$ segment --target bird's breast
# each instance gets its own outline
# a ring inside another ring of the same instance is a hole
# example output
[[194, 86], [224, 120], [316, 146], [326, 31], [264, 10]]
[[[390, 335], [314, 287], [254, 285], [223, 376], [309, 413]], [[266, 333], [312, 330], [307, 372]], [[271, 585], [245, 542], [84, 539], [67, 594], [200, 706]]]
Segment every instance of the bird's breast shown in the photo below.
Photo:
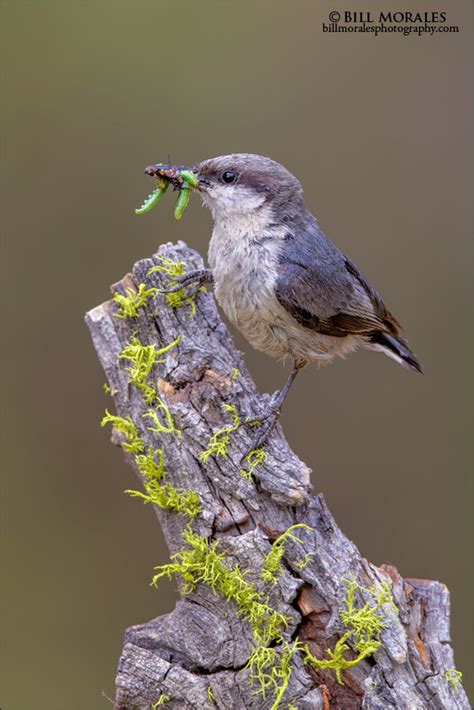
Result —
[[216, 298], [229, 320], [239, 329], [255, 348], [264, 350], [280, 358], [286, 354], [278, 347], [278, 352], [271, 352], [275, 347], [272, 329], [282, 317], [282, 310], [275, 294], [275, 287], [277, 276], [278, 253], [281, 243], [280, 235], [272, 232], [255, 235], [244, 233], [237, 234], [235, 229], [232, 234], [226, 230], [214, 229], [209, 248], [209, 260], [214, 276]]
[[355, 344], [346, 339], [328, 337], [303, 326], [280, 304], [274, 291], [278, 277], [279, 253], [283, 245], [284, 234], [265, 232], [255, 235], [215, 228], [209, 246], [209, 263], [213, 270], [216, 298], [227, 317], [240, 331], [253, 347], [277, 359], [283, 359], [289, 356], [301, 360], [328, 362], [336, 355], [354, 348]]
[[271, 302], [276, 301], [275, 292], [275, 284], [277, 277], [278, 241], [269, 235], [257, 236], [245, 236], [230, 238], [225, 234], [217, 233], [212, 236], [209, 252], [209, 260], [214, 276], [216, 297], [230, 320], [240, 326], [241, 322], [258, 313], [262, 316], [264, 311], [269, 308]]

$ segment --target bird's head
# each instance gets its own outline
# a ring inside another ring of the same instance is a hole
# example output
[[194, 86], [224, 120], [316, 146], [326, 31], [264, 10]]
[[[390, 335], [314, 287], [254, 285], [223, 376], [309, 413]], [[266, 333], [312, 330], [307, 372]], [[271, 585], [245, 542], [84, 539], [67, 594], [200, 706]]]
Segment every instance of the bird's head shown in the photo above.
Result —
[[229, 215], [236, 217], [240, 214], [244, 215], [264, 207], [285, 209], [302, 202], [302, 188], [300, 182], [283, 166], [272, 159], [258, 155], [241, 153], [222, 156], [203, 161], [193, 168], [199, 180], [199, 191], [205, 205], [209, 207], [215, 219]]

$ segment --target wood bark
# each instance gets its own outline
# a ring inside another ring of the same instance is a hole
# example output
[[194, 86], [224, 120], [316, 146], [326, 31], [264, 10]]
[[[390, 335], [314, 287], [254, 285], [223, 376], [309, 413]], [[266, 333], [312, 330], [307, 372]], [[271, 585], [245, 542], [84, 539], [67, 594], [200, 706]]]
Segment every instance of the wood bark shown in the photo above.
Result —
[[[465, 710], [470, 706], [461, 684], [456, 687], [445, 678], [445, 671], [455, 668], [449, 630], [449, 591], [437, 581], [402, 578], [394, 567], [369, 563], [339, 528], [326, 505], [322, 493], [313, 494], [309, 469], [289, 447], [278, 425], [267, 444], [267, 460], [255, 469], [253, 482], [241, 477], [241, 459], [255, 436], [255, 429], [243, 425], [231, 435], [228, 457], [210, 457], [206, 464], [199, 458], [213, 433], [230, 422], [222, 404], [234, 404], [242, 418], [259, 416], [270, 397], [259, 393], [218, 312], [212, 292], [200, 290], [196, 298], [197, 312], [193, 317], [190, 306], [172, 309], [162, 294], [153, 295], [135, 318], [117, 318], [117, 305], [110, 300], [90, 311], [85, 317], [99, 358], [111, 389], [117, 414], [132, 417], [147, 445], [157, 447], [156, 437], [141, 418], [148, 408], [139, 390], [132, 384], [120, 354], [135, 333], [143, 343], [162, 347], [181, 336], [179, 345], [171, 349], [153, 371], [158, 391], [166, 403], [182, 436], [162, 435], [158, 444], [163, 450], [168, 480], [178, 487], [198, 491], [202, 502], [202, 513], [191, 525], [200, 535], [218, 540], [230, 563], [237, 563], [259, 589], [268, 590], [260, 576], [263, 561], [278, 536], [295, 523], [306, 523], [313, 531], [299, 530], [300, 542], [289, 540], [283, 557], [284, 571], [269, 592], [272, 605], [291, 619], [286, 637], [306, 641], [312, 653], [321, 659], [345, 631], [339, 615], [345, 589], [344, 580], [353, 575], [366, 587], [390, 580], [397, 611], [384, 607], [384, 628], [381, 635], [382, 646], [374, 655], [342, 673], [343, 685], [338, 683], [333, 670], [317, 671], [295, 654], [294, 668], [281, 708], [296, 707], [300, 710], [402, 709]], [[115, 710], [149, 710], [165, 695], [167, 708], [271, 709], [275, 698], [258, 696], [245, 667], [254, 644], [250, 624], [239, 615], [234, 604], [202, 584], [193, 593], [181, 596], [172, 612], [127, 630], [116, 680]], [[189, 268], [203, 268], [201, 256], [182, 243], [163, 245], [152, 258], [140, 261], [112, 290], [121, 294], [143, 283], [148, 287], [166, 288], [169, 280], [164, 273], [148, 274], [150, 267], [160, 264], [160, 256], [185, 261]], [[184, 516], [155, 507], [171, 555], [183, 547], [182, 532], [188, 522]], [[133, 455], [125, 456], [140, 478]]]

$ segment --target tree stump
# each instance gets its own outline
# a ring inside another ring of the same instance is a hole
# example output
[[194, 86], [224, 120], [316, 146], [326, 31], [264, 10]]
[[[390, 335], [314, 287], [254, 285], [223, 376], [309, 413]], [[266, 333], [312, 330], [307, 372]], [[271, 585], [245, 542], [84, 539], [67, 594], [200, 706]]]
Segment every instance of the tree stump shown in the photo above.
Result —
[[113, 293], [128, 297], [128, 315], [115, 299], [90, 310], [85, 318], [113, 397], [118, 420], [111, 418], [113, 443], [123, 446], [126, 458], [145, 487], [142, 493], [152, 501], [175, 566], [160, 572], [176, 575], [181, 595], [173, 612], [127, 630], [116, 680], [115, 710], [151, 710], [156, 707], [240, 710], [245, 708], [317, 710], [464, 709], [471, 707], [456, 674], [449, 632], [449, 591], [440, 582], [402, 578], [393, 566], [370, 564], [341, 532], [327, 507], [322, 494], [313, 495], [308, 467], [291, 451], [278, 425], [263, 453], [241, 461], [257, 431], [245, 421], [259, 417], [269, 398], [259, 393], [218, 312], [213, 295], [202, 289], [188, 299], [162, 294], [179, 270], [170, 263], [185, 262], [185, 270], [203, 267], [201, 256], [182, 243], [163, 245], [153, 257], [136, 263], [131, 274], [112, 287]]

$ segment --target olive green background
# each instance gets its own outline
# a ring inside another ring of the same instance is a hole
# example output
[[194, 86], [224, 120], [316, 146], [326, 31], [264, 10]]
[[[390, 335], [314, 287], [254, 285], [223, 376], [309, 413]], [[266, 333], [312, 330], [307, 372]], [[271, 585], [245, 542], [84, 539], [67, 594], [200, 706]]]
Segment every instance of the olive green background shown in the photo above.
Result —
[[[315, 489], [323, 492], [341, 527], [371, 561], [394, 563], [403, 575], [443, 580], [452, 594], [452, 626], [457, 665], [472, 689], [472, 486], [471, 482], [472, 280], [471, 248], [473, 167], [472, 2], [453, 0], [435, 8], [426, 0], [370, 3], [301, 0], [295, 2], [47, 1], [4, 0], [1, 4], [3, 293], [2, 310], [3, 437], [2, 576], [1, 710], [92, 710], [110, 707], [101, 690], [113, 697], [115, 672], [124, 629], [173, 608], [174, 585], [148, 588], [153, 566], [166, 560], [167, 553], [152, 511], [122, 494], [134, 478], [98, 423], [108, 400], [101, 389], [104, 380], [83, 321], [84, 312], [108, 297], [108, 286], [164, 241], [183, 239], [205, 253], [211, 227], [211, 217], [194, 198], [181, 223], [173, 220], [174, 199], [169, 195], [149, 216], [133, 215], [152, 185], [142, 172], [146, 163], [168, 160], [186, 163], [233, 151], [259, 152], [285, 163], [303, 182], [307, 202], [331, 238], [362, 268], [403, 323], [410, 342], [426, 368], [422, 378], [375, 353], [361, 352], [326, 369], [308, 368], [296, 381], [282, 420], [290, 443], [312, 469]], [[459, 24], [460, 33], [429, 36], [323, 34], [321, 24], [332, 9], [368, 10], [447, 10], [449, 24]], [[262, 391], [273, 391], [283, 383], [287, 370], [236, 338]]]

